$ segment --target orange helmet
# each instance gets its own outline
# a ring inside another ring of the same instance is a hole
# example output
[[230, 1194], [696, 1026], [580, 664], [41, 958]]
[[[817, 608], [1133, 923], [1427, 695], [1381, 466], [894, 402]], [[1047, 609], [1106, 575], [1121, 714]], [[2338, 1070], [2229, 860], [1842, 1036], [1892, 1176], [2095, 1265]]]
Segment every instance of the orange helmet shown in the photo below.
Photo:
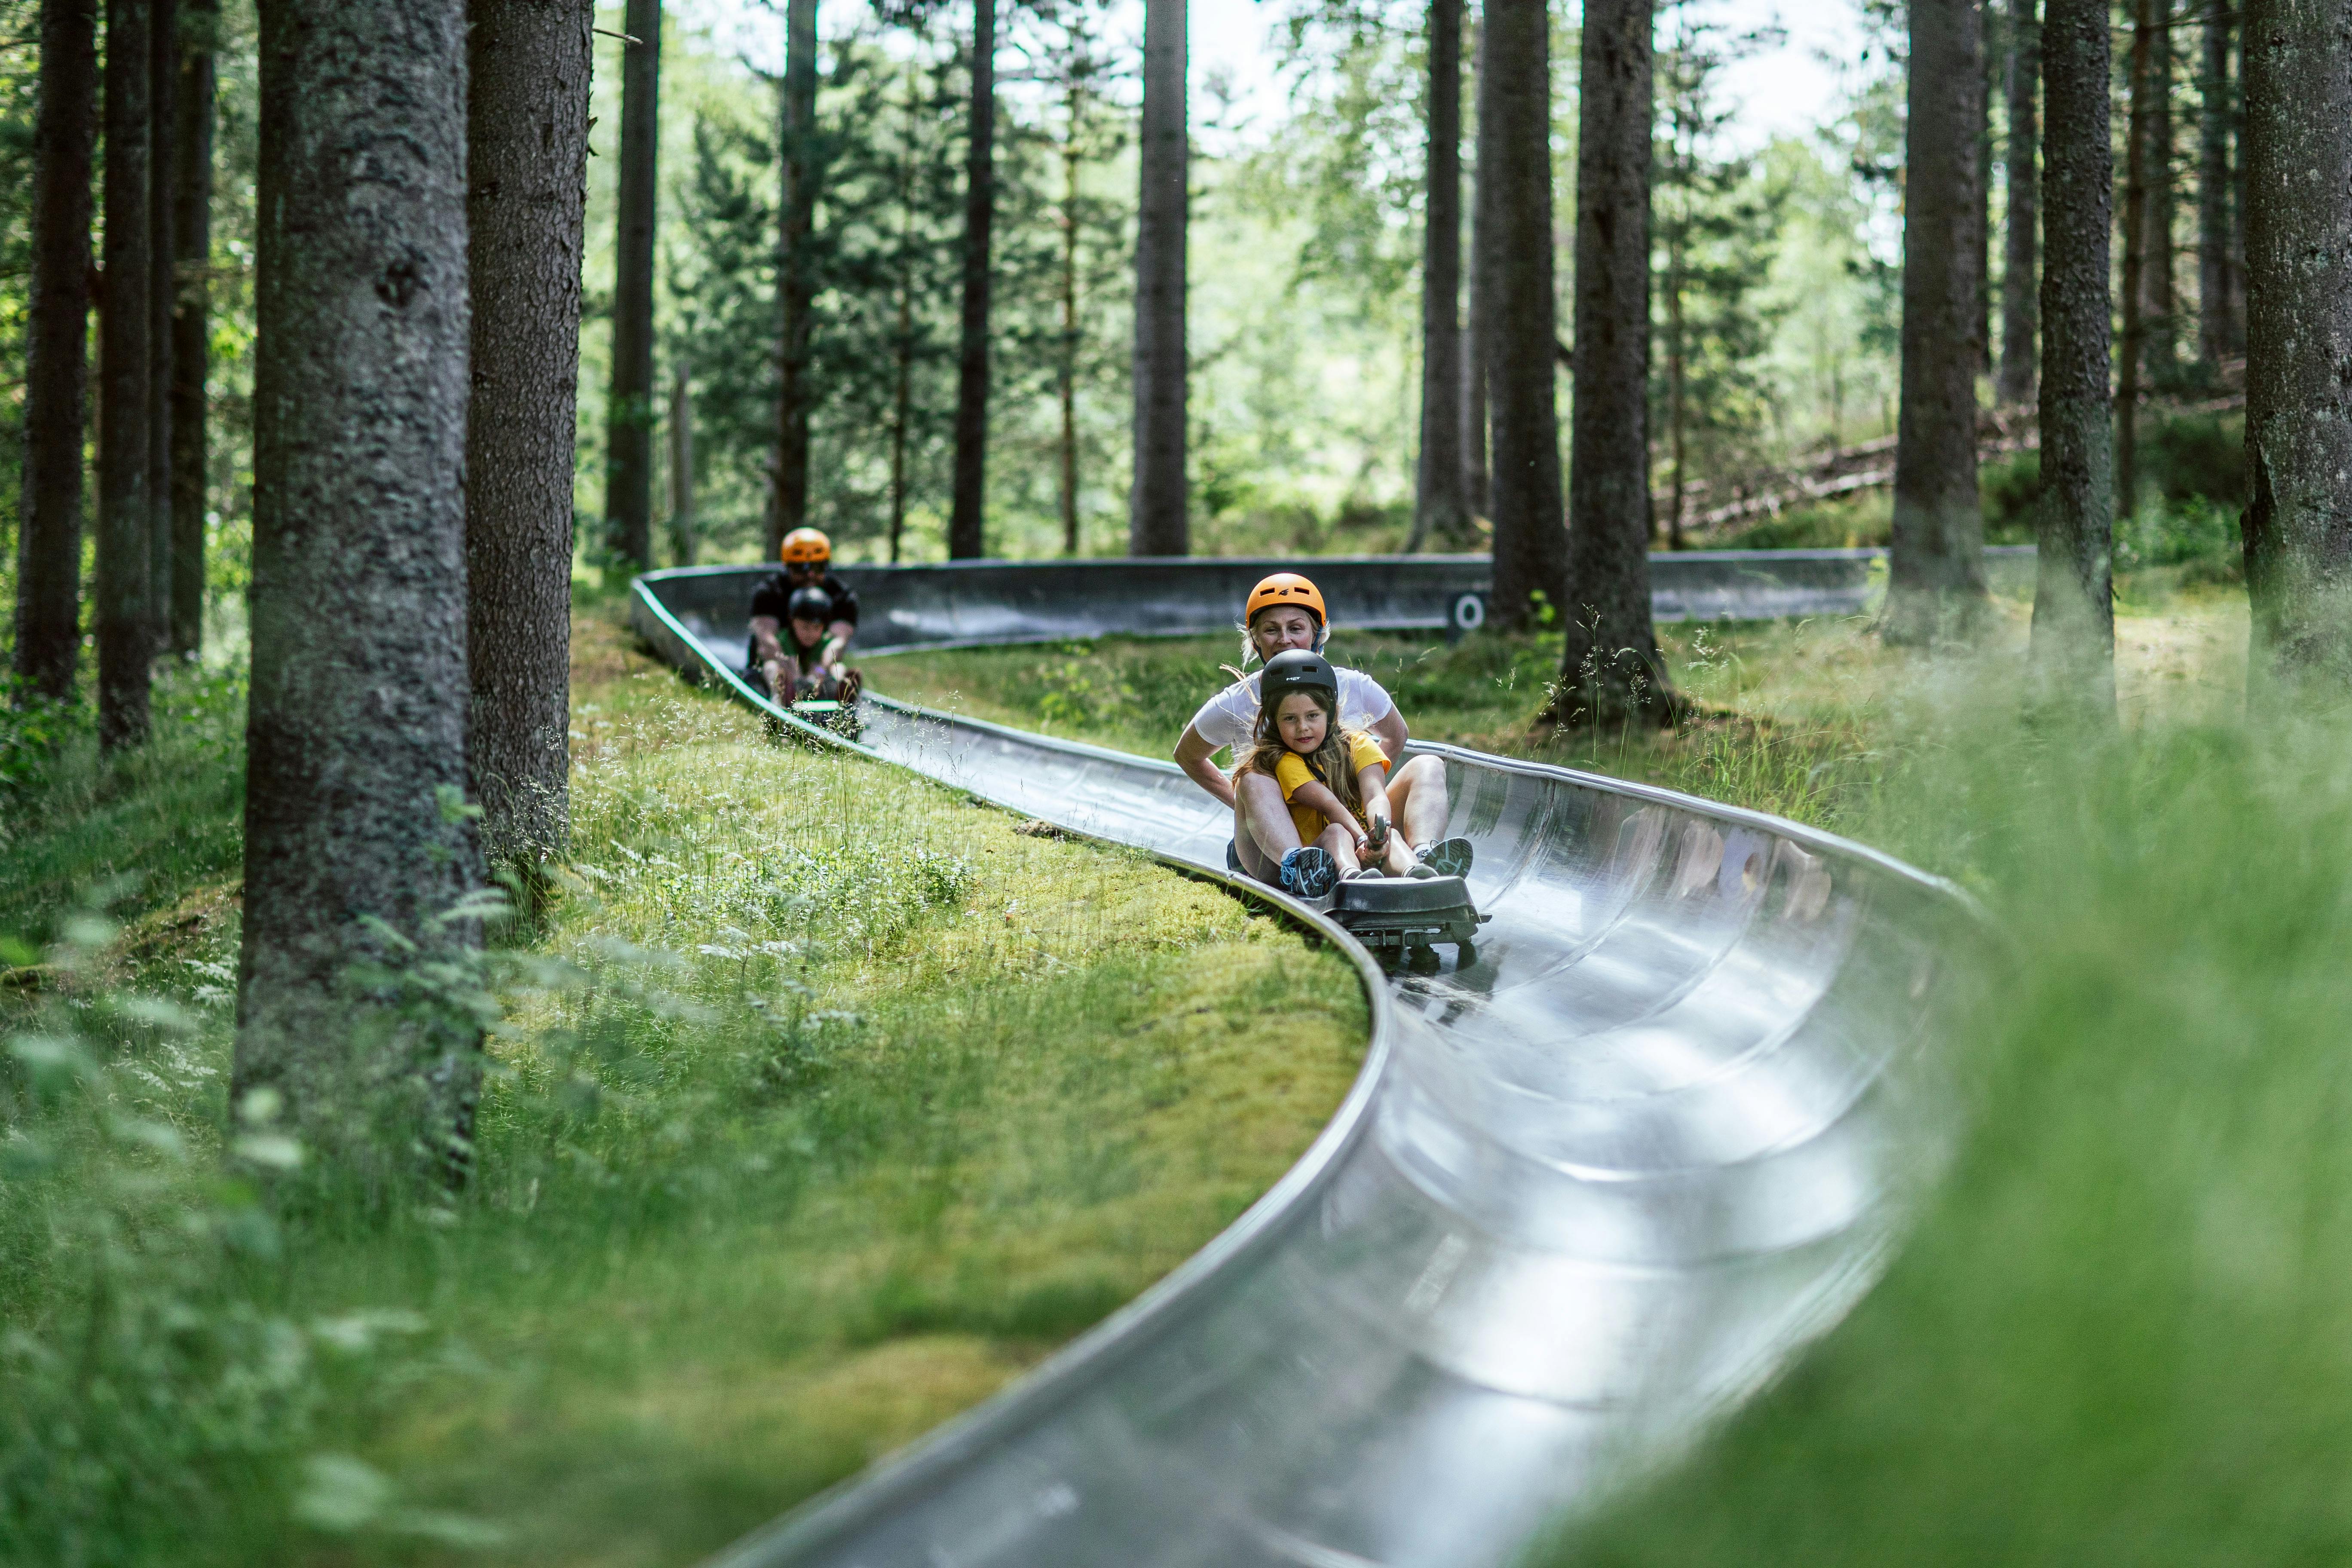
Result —
[[828, 563], [831, 556], [830, 540], [824, 533], [814, 528], [803, 527], [793, 530], [785, 535], [782, 542], [781, 559], [787, 564]]
[[1306, 608], [1315, 616], [1318, 626], [1328, 626], [1328, 616], [1323, 597], [1314, 584], [1304, 576], [1291, 573], [1279, 573], [1266, 577], [1257, 584], [1246, 599], [1244, 621], [1244, 627], [1255, 622], [1255, 616], [1265, 608], [1287, 605]]

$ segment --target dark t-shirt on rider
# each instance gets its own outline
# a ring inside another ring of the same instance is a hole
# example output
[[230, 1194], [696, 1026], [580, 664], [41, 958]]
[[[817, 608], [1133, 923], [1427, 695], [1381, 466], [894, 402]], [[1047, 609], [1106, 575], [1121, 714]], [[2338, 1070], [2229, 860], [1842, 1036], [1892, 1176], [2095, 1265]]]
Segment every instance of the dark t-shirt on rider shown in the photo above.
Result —
[[[790, 652], [793, 648], [788, 622], [788, 605], [795, 588], [786, 573], [776, 572], [762, 580], [753, 595], [749, 613], [751, 617], [769, 616], [778, 621], [781, 633], [779, 642]], [[814, 585], [823, 588], [833, 601], [826, 623], [845, 622], [854, 627], [858, 624], [858, 603], [855, 592], [835, 574], [828, 573]], [[747, 639], [746, 670], [757, 670], [760, 662], [756, 638]]]

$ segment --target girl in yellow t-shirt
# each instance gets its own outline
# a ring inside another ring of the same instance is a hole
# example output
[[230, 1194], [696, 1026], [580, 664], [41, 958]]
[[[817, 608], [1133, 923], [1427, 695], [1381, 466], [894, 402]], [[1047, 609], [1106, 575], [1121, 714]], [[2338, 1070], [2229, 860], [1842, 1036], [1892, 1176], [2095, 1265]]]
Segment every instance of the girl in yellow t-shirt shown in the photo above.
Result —
[[1376, 740], [1362, 731], [1342, 730], [1338, 721], [1336, 689], [1302, 668], [1307, 679], [1292, 684], [1265, 679], [1254, 746], [1234, 771], [1269, 773], [1280, 787], [1302, 846], [1320, 848], [1330, 856], [1341, 876], [1423, 874], [1403, 836], [1391, 831], [1391, 809], [1385, 788], [1388, 759]]

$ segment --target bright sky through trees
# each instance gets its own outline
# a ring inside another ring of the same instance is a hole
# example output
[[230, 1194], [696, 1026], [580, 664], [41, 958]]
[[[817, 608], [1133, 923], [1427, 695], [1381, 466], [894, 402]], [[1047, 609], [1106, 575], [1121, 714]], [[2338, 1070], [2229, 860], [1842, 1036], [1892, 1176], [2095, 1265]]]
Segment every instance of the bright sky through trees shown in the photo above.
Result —
[[[1692, 0], [1693, 7], [1737, 29], [1780, 26], [1788, 34], [1784, 44], [1729, 67], [1723, 78], [1727, 95], [1741, 104], [1735, 128], [1744, 147], [1759, 147], [1778, 133], [1801, 133], [1825, 119], [1835, 99], [1840, 62], [1852, 60], [1860, 46], [1861, 31], [1852, 0]], [[1214, 147], [1218, 94], [1230, 94], [1226, 122], [1277, 115], [1283, 106], [1270, 33], [1281, 12], [1265, 0], [1192, 0], [1191, 7], [1191, 75], [1195, 133]], [[782, 69], [782, 18], [765, 0], [673, 0], [671, 12], [726, 52], [740, 54], [765, 71]], [[1113, 35], [1135, 48], [1140, 37], [1141, 8], [1137, 0], [1118, 0]]]

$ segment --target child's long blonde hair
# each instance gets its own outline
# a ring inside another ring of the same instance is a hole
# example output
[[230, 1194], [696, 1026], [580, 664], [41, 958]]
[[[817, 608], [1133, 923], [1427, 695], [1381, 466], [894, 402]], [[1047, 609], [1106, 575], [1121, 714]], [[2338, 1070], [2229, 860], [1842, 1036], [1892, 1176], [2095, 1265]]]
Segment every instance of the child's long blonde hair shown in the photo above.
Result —
[[[1258, 772], [1271, 778], [1283, 756], [1299, 754], [1316, 778], [1332, 790], [1350, 814], [1361, 817], [1365, 805], [1353, 765], [1350, 734], [1342, 731], [1334, 696], [1318, 689], [1281, 692], [1263, 700], [1254, 730], [1252, 747], [1234, 772]], [[1281, 701], [1291, 695], [1308, 695], [1324, 713], [1328, 723], [1322, 742], [1313, 753], [1294, 753], [1281, 738], [1276, 714]]]

